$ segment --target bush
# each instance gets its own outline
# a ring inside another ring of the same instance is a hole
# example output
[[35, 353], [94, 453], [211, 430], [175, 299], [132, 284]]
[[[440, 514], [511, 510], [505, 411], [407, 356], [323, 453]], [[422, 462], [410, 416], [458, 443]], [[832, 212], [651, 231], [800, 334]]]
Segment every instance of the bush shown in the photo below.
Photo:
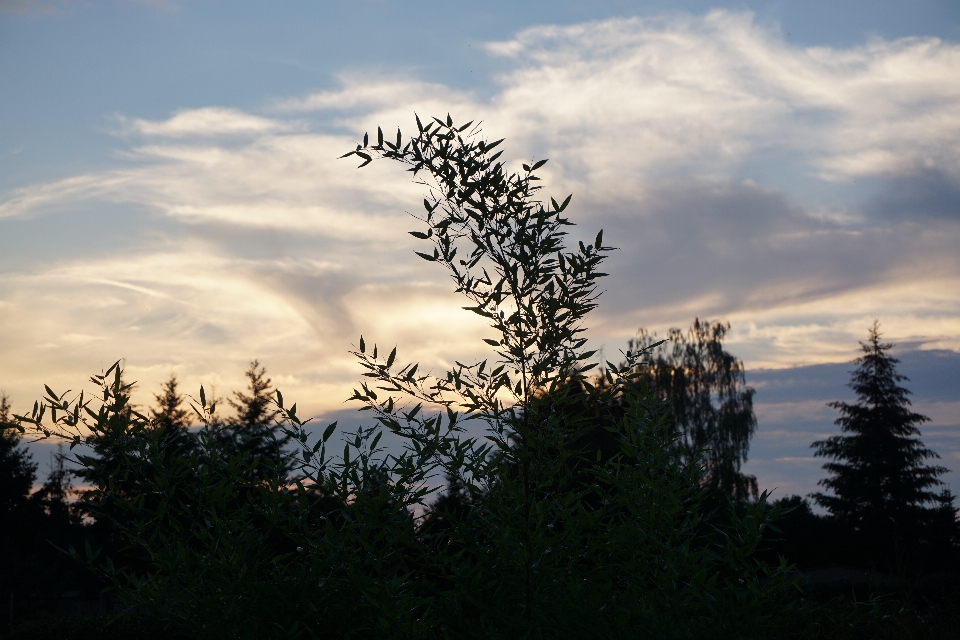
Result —
[[154, 620], [102, 615], [96, 616], [62, 616], [31, 620], [20, 623], [9, 635], [3, 637], [10, 640], [178, 640], [182, 637], [175, 634], [168, 628]]

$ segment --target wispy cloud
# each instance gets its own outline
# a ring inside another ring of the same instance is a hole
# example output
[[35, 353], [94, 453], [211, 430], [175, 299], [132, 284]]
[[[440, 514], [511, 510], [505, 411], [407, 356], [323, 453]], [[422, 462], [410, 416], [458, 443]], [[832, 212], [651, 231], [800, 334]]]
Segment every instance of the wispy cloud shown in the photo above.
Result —
[[898, 172], [920, 166], [937, 166], [957, 174], [960, 132], [960, 46], [933, 39], [876, 40], [851, 50], [794, 47], [755, 23], [750, 15], [715, 10], [704, 17], [614, 20], [567, 27], [540, 27], [524, 31], [511, 41], [489, 45], [491, 51], [512, 57], [521, 67], [503, 77], [504, 91], [496, 101], [510, 116], [514, 131], [550, 131], [563, 148], [592, 140], [608, 153], [590, 153], [587, 162], [618, 177], [639, 170], [662, 170], [664, 165], [721, 176], [752, 154], [771, 151], [799, 154], [817, 176], [833, 180]]
[[435, 365], [480, 350], [485, 328], [461, 309], [444, 276], [411, 255], [417, 244], [405, 232], [418, 226], [404, 211], [418, 212], [421, 188], [397, 167], [378, 162], [362, 171], [337, 157], [379, 124], [411, 131], [413, 112], [478, 119], [490, 136], [506, 137], [510, 162], [550, 156], [543, 175], [550, 194], [576, 193], [571, 214], [591, 237], [600, 226], [621, 250], [611, 258], [607, 293], [592, 324], [594, 340], [615, 354], [640, 324], [657, 329], [687, 325], [695, 315], [728, 318], [735, 324], [730, 347], [752, 367], [849, 360], [871, 319], [881, 317], [891, 339], [960, 350], [960, 259], [960, 221], [953, 206], [960, 169], [960, 46], [931, 39], [877, 40], [847, 50], [795, 48], [742, 13], [714, 12], [706, 15], [620, 20], [527, 30], [488, 49], [512, 64], [489, 99], [414, 78], [343, 76], [340, 89], [277, 101], [261, 114], [221, 106], [179, 111], [165, 119], [119, 118], [120, 158], [112, 169], [19, 188], [0, 196], [0, 224], [22, 224], [36, 234], [69, 217], [86, 221], [77, 243], [102, 232], [97, 211], [106, 204], [122, 211], [132, 226], [108, 255], [80, 251], [41, 259], [26, 241], [0, 284], [0, 377], [19, 379], [15, 398], [24, 398], [53, 372], [69, 380], [83, 379], [92, 362], [124, 355], [148, 388], [173, 369], [191, 386], [205, 380], [238, 387], [244, 360], [260, 356], [309, 406], [325, 411], [339, 406], [357, 372], [344, 352], [359, 335], [401, 346], [401, 353]]
[[294, 123], [279, 121], [249, 114], [235, 109], [219, 107], [206, 107], [180, 111], [164, 121], [153, 121], [136, 118], [132, 119], [119, 116], [122, 130], [147, 136], [156, 136], [176, 138], [193, 137], [208, 137], [230, 135], [257, 135], [291, 130], [296, 127]]
[[[476, 106], [474, 100], [468, 95], [440, 84], [426, 82], [414, 77], [402, 77], [398, 79], [386, 79], [377, 75], [364, 76], [340, 75], [341, 89], [314, 93], [304, 97], [279, 100], [272, 107], [277, 113], [324, 111], [347, 112], [353, 115], [372, 110], [381, 112], [392, 104], [403, 108], [416, 103], [425, 109], [435, 108], [424, 113], [439, 113], [443, 110], [456, 110], [460, 107], [472, 108]], [[402, 112], [402, 122], [409, 122], [409, 112]]]

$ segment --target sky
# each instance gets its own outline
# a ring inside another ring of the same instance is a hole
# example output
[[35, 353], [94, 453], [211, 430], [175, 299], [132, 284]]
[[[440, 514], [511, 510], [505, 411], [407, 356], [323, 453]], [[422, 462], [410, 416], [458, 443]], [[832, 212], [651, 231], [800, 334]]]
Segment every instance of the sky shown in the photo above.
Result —
[[360, 171], [341, 156], [368, 131], [414, 130], [414, 113], [483, 121], [484, 136], [506, 138], [504, 158], [512, 165], [549, 157], [541, 173], [546, 195], [572, 196], [573, 239], [593, 237], [599, 228], [614, 247], [600, 306], [588, 320], [590, 342], [612, 360], [641, 326], [661, 334], [699, 318], [729, 321], [728, 350], [745, 361], [759, 424], [746, 469], [777, 495], [815, 491], [822, 461], [811, 457], [810, 442], [837, 433], [827, 401], [853, 399], [845, 384], [873, 319], [896, 347], [917, 410], [929, 416], [923, 441], [941, 454], [953, 490], [960, 491], [960, 177], [960, 6], [955, 2], [628, 2], [324, 2], [0, 0], [0, 384], [18, 411], [31, 406], [44, 387], [79, 389], [88, 377], [122, 358], [144, 404], [172, 372], [190, 392], [202, 385], [223, 395], [243, 386], [243, 369], [257, 357], [289, 400], [322, 419], [355, 415], [344, 401], [362, 373], [348, 352], [361, 334], [437, 371], [456, 360], [483, 359], [489, 329], [462, 307], [445, 275], [413, 255], [420, 190], [399, 167], [379, 162]]

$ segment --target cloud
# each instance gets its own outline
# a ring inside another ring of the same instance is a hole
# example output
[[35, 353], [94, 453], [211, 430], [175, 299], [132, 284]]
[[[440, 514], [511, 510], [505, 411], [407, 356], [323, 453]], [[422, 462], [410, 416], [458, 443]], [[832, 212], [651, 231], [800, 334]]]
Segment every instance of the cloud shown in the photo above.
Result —
[[[361, 171], [338, 157], [379, 124], [390, 137], [398, 126], [410, 133], [414, 113], [483, 120], [484, 136], [506, 138], [508, 164], [549, 156], [542, 175], [549, 195], [575, 194], [570, 215], [581, 224], [572, 237], [590, 238], [602, 226], [609, 242], [622, 248], [610, 260], [602, 305], [589, 324], [594, 342], [615, 354], [637, 327], [687, 327], [694, 316], [726, 318], [734, 324], [728, 347], [752, 368], [849, 361], [873, 319], [879, 316], [893, 341], [960, 351], [960, 260], [960, 224], [955, 205], [960, 166], [960, 46], [932, 39], [874, 40], [852, 49], [797, 48], [743, 14], [717, 11], [701, 16], [611, 20], [564, 27], [536, 27], [487, 48], [509, 64], [489, 99], [414, 77], [343, 75], [338, 89], [275, 101], [260, 114], [222, 106], [183, 110], [159, 120], [120, 116], [118, 160], [113, 168], [17, 188], [0, 195], [0, 225], [7, 272], [0, 286], [0, 377], [16, 381], [15, 400], [25, 402], [53, 376], [66, 387], [86, 377], [92, 364], [124, 355], [147, 390], [175, 370], [189, 388], [212, 382], [224, 389], [240, 387], [245, 360], [259, 356], [284, 385], [285, 394], [318, 411], [335, 411], [359, 374], [345, 350], [360, 336], [399, 347], [403, 357], [440, 368], [452, 358], [480, 357], [485, 330], [452, 293], [445, 274], [412, 256], [419, 244], [404, 232], [416, 229], [421, 191], [399, 167], [377, 162]], [[61, 238], [75, 228], [70, 251], [43, 253], [38, 238]], [[105, 208], [128, 226], [105, 224]]]
[[[290, 98], [277, 101], [272, 108], [278, 112], [303, 112], [322, 111], [351, 112], [354, 116], [359, 111], [382, 110], [390, 105], [403, 105], [418, 104], [427, 109], [432, 105], [438, 107], [424, 113], [441, 113], [443, 109], [452, 110], [459, 106], [473, 106], [470, 96], [440, 84], [426, 82], [414, 77], [402, 77], [398, 79], [388, 79], [378, 76], [340, 75], [340, 90], [318, 92], [302, 98]], [[408, 122], [410, 118], [409, 111], [403, 111], [402, 122]]]
[[594, 151], [585, 155], [588, 175], [609, 174], [616, 179], [643, 172], [679, 169], [688, 174], [722, 176], [755, 153], [774, 152], [798, 154], [810, 166], [805, 170], [832, 181], [895, 172], [918, 165], [936, 166], [957, 173], [960, 135], [960, 46], [926, 37], [890, 41], [876, 40], [854, 49], [800, 48], [789, 45], [776, 34], [755, 24], [751, 15], [716, 10], [703, 17], [682, 16], [654, 19], [618, 19], [567, 27], [546, 26], [526, 30], [507, 42], [490, 44], [491, 51], [512, 57], [520, 68], [503, 76], [504, 89], [494, 102], [505, 111], [513, 131], [551, 131], [559, 149]]
[[960, 179], [950, 175], [943, 169], [932, 169], [921, 167], [914, 170], [902, 173], [883, 181], [881, 192], [863, 207], [865, 214], [891, 220], [911, 219], [916, 220], [933, 219], [943, 219], [953, 221], [960, 221]]
[[166, 120], [158, 122], [136, 118], [131, 120], [120, 116], [120, 120], [123, 130], [147, 136], [156, 136], [176, 138], [193, 137], [206, 137], [230, 135], [254, 135], [291, 130], [295, 125], [245, 113], [236, 109], [217, 107], [181, 110]]
[[72, 177], [50, 183], [28, 186], [13, 190], [0, 204], [0, 219], [40, 214], [48, 206], [61, 205], [73, 199], [81, 200], [90, 199], [109, 194], [117, 187], [116, 181], [123, 179], [116, 176], [111, 180], [107, 173], [95, 175], [85, 175]]

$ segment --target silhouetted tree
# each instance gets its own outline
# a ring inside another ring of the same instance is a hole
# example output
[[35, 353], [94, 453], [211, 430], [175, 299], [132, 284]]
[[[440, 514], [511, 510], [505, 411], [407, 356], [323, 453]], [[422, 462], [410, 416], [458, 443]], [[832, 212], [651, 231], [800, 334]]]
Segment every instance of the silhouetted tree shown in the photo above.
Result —
[[431, 503], [426, 511], [422, 522], [419, 528], [419, 532], [424, 538], [429, 539], [449, 530], [452, 525], [465, 519], [472, 507], [473, 500], [463, 483], [455, 475], [446, 474], [445, 490]]
[[[76, 474], [90, 485], [97, 486], [111, 483], [117, 496], [133, 497], [139, 493], [137, 475], [130, 473], [130, 465], [126, 464], [124, 458], [128, 453], [130, 440], [140, 435], [129, 427], [140, 418], [146, 418], [129, 399], [136, 387], [136, 382], [128, 383], [121, 378], [117, 378], [118, 389], [122, 389], [121, 403], [102, 432], [93, 435], [86, 443], [90, 449], [90, 453], [77, 455], [83, 466]], [[81, 506], [91, 499], [96, 499], [98, 491], [81, 491]], [[98, 523], [102, 523], [103, 518], [98, 518]], [[117, 367], [118, 377], [121, 370]], [[88, 511], [85, 515], [94, 515]]]
[[291, 455], [283, 450], [289, 441], [289, 436], [277, 435], [280, 431], [275, 423], [277, 412], [273, 407], [271, 380], [267, 377], [265, 368], [260, 365], [259, 361], [253, 360], [245, 373], [248, 383], [246, 393], [236, 392], [227, 401], [237, 414], [222, 423], [207, 426], [224, 451], [238, 452], [247, 457], [259, 456], [262, 462], [257, 468], [259, 474], [270, 469], [277, 473], [286, 474], [291, 467]]
[[180, 455], [186, 455], [196, 445], [195, 440], [188, 431], [190, 414], [186, 409], [182, 408], [185, 398], [178, 390], [178, 381], [175, 374], [171, 374], [167, 381], [162, 384], [162, 394], [154, 394], [156, 405], [149, 413], [151, 428], [159, 431], [162, 445], [168, 448], [175, 446]]
[[175, 374], [171, 374], [167, 381], [162, 384], [162, 394], [154, 394], [156, 406], [150, 409], [150, 420], [158, 428], [175, 431], [185, 430], [189, 425], [190, 413], [182, 407], [184, 400], [183, 395], [179, 393], [178, 388], [179, 384]]
[[32, 486], [36, 479], [37, 466], [28, 452], [22, 445], [21, 435], [11, 422], [12, 418], [8, 395], [0, 391], [0, 425], [5, 425], [0, 434], [0, 529], [7, 530], [14, 525], [16, 519], [27, 507], [28, 499]]
[[52, 594], [78, 590], [89, 593], [97, 587], [96, 581], [60, 550], [71, 546], [83, 548], [84, 528], [70, 500], [71, 494], [70, 473], [60, 452], [53, 455], [50, 473], [46, 481], [38, 490], [31, 493], [37, 478], [37, 466], [22, 443], [18, 429], [9, 423], [14, 420], [7, 397], [0, 392], [0, 422], [8, 425], [0, 436], [0, 543], [0, 595], [4, 603], [0, 617], [6, 629], [11, 609], [17, 611], [25, 596]]
[[[35, 520], [34, 506], [29, 499], [30, 491], [36, 479], [37, 466], [23, 446], [20, 433], [12, 423], [11, 409], [7, 395], [0, 391], [0, 592], [4, 603], [16, 593], [22, 590], [24, 571], [24, 559]], [[5, 628], [8, 623], [5, 606], [0, 612]]]
[[[718, 322], [712, 323], [697, 319], [686, 333], [675, 327], [668, 332], [667, 341], [652, 350], [648, 364], [643, 367], [643, 379], [652, 391], [669, 404], [680, 436], [680, 445], [685, 456], [702, 455], [706, 470], [704, 481], [706, 487], [739, 501], [758, 495], [756, 477], [741, 473], [741, 466], [747, 459], [749, 443], [757, 425], [752, 403], [754, 390], [746, 386], [743, 362], [724, 350], [722, 342], [731, 325]], [[655, 335], [642, 328], [630, 345], [631, 352], [647, 348], [658, 342]]]
[[[857, 402], [853, 404], [839, 401], [828, 404], [841, 413], [835, 422], [843, 433], [814, 443], [815, 455], [831, 459], [823, 467], [831, 475], [818, 483], [831, 493], [812, 493], [813, 499], [860, 541], [865, 553], [871, 554], [873, 560], [902, 564], [909, 549], [928, 534], [943, 538], [945, 533], [934, 534], [927, 525], [936, 522], [941, 529], [956, 529], [952, 495], [939, 490], [943, 484], [938, 478], [949, 470], [941, 466], [926, 464], [927, 460], [940, 457], [915, 437], [921, 435], [918, 426], [930, 418], [910, 410], [909, 391], [898, 384], [908, 379], [896, 371], [897, 360], [888, 354], [893, 344], [880, 342], [879, 322], [875, 322], [869, 331], [867, 343], [861, 343], [863, 355], [855, 360], [857, 367], [848, 386], [857, 394]], [[956, 534], [946, 530], [946, 538]]]
[[52, 462], [50, 472], [44, 484], [30, 496], [30, 500], [34, 502], [47, 519], [46, 528], [51, 529], [66, 529], [72, 526], [81, 524], [81, 520], [75, 509], [71, 509], [70, 498], [73, 493], [73, 487], [71, 479], [72, 472], [65, 465], [65, 456], [61, 450], [52, 456]]

